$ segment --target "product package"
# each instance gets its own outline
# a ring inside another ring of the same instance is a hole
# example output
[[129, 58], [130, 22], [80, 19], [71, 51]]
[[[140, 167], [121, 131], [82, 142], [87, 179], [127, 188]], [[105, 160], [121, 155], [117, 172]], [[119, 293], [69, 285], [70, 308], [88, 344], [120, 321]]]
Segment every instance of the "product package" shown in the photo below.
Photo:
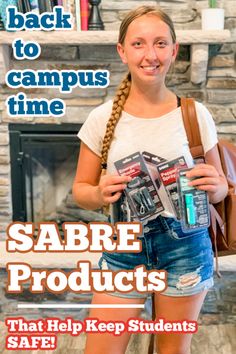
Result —
[[158, 165], [165, 162], [166, 160], [163, 158], [155, 155], [146, 151], [142, 152], [142, 154], [145, 161], [145, 163], [154, 182], [155, 182], [157, 189], [159, 189], [161, 185], [160, 177], [157, 169], [157, 165]]
[[207, 192], [199, 190], [192, 186], [187, 185], [191, 180], [186, 177], [186, 172], [192, 169], [188, 168], [186, 169], [179, 170], [178, 187], [180, 199], [181, 211], [181, 223], [183, 231], [190, 231], [194, 229], [198, 229], [205, 228], [209, 227], [210, 221], [209, 208], [209, 204]]
[[159, 156], [157, 156], [146, 151], [142, 152], [142, 156], [143, 156], [147, 167], [152, 178], [155, 184], [158, 191], [158, 193], [164, 207], [166, 214], [168, 214], [175, 215], [175, 211], [173, 207], [173, 203], [171, 201], [169, 196], [166, 191], [164, 186], [161, 180], [157, 167], [159, 164], [166, 163], [167, 160]]
[[177, 183], [177, 179], [178, 171], [179, 169], [188, 167], [185, 160], [183, 156], [179, 157], [179, 158], [172, 160], [166, 162], [158, 165], [157, 168], [162, 183], [163, 183], [166, 192], [170, 201], [176, 217], [178, 219], [182, 218], [181, 217], [181, 213], [179, 203], [179, 199]]
[[143, 156], [138, 152], [125, 158], [115, 162], [115, 166], [119, 174], [120, 175], [124, 175], [131, 176], [132, 180], [127, 185], [125, 192], [129, 205], [132, 211], [140, 221], [146, 220], [152, 216], [160, 214], [164, 209], [163, 205], [158, 194], [157, 188], [153, 180], [145, 163]]
[[111, 205], [111, 209], [110, 222], [114, 224], [118, 222], [131, 222], [135, 220], [135, 216], [133, 212], [130, 208], [130, 206], [126, 197], [124, 193], [122, 193], [121, 197], [116, 202]]

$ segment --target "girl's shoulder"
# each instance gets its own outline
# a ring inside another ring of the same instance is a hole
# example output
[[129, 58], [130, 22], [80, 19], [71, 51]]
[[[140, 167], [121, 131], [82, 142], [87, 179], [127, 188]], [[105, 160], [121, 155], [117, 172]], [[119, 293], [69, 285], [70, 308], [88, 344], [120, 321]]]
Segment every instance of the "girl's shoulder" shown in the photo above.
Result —
[[201, 136], [203, 146], [205, 153], [210, 150], [216, 145], [218, 141], [216, 128], [215, 123], [210, 111], [208, 109], [205, 105], [201, 103], [196, 101], [195, 105], [196, 107], [197, 117], [199, 125], [199, 128]]
[[206, 106], [201, 102], [195, 100], [195, 105], [197, 112], [198, 113], [207, 114], [211, 115], [211, 114]]
[[108, 119], [111, 113], [112, 109], [112, 100], [110, 100], [98, 106], [91, 111], [88, 118], [93, 118], [93, 117], [97, 119], [104, 119], [104, 120]]

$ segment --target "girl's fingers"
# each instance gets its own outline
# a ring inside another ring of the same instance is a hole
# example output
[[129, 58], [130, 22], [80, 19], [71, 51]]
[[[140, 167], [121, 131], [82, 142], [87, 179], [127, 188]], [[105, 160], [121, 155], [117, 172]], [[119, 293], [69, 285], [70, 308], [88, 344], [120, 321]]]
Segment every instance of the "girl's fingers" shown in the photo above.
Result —
[[220, 183], [219, 173], [217, 171], [213, 166], [205, 164], [200, 164], [196, 166], [191, 170], [186, 173], [187, 178], [193, 178], [192, 180], [188, 182], [188, 185], [196, 188], [203, 191], [212, 192], [212, 193], [216, 192], [218, 187]]
[[122, 193], [120, 192], [116, 192], [115, 194], [109, 197], [105, 197], [104, 199], [104, 203], [106, 204], [110, 204], [115, 202], [120, 198]]
[[218, 185], [219, 183], [219, 179], [217, 178], [205, 177], [207, 178], [200, 178], [193, 180], [188, 183], [188, 185], [196, 187], [196, 186], [207, 185]]
[[215, 169], [214, 166], [208, 164], [204, 164], [200, 163], [200, 164], [195, 165], [190, 172], [189, 170], [188, 173], [193, 171], [195, 169], [210, 169], [208, 168], [213, 169]]
[[105, 205], [116, 202], [120, 197], [122, 193], [122, 192], [126, 187], [128, 182], [129, 183], [132, 179], [132, 178], [128, 176], [110, 175], [105, 175], [101, 177], [99, 184], [99, 191], [102, 202]]
[[193, 169], [187, 173], [186, 172], [186, 177], [189, 178], [202, 177], [206, 176], [207, 177], [219, 177], [219, 175], [217, 171], [213, 168], [214, 169], [208, 168], [204, 168], [198, 169], [200, 168], [195, 168]]
[[103, 194], [108, 196], [114, 193], [122, 191], [126, 188], [126, 184], [118, 184], [110, 186], [109, 186], [105, 188], [104, 187]]
[[213, 193], [217, 191], [218, 189], [219, 188], [215, 185], [200, 185], [202, 186], [197, 186], [197, 189], [208, 192], [213, 192]]
[[109, 186], [117, 184], [129, 183], [132, 179], [131, 177], [127, 176], [103, 176], [101, 180], [101, 183], [105, 186]]

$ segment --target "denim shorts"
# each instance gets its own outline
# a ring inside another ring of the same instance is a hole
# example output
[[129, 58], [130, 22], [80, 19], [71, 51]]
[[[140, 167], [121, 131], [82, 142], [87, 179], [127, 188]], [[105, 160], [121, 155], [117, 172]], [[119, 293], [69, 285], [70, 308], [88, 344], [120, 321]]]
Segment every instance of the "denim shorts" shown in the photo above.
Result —
[[[99, 262], [100, 269], [107, 269], [115, 271], [124, 270], [131, 270], [138, 266], [143, 265], [149, 270], [158, 269], [167, 271], [167, 288], [161, 294], [174, 297], [183, 296], [190, 296], [201, 292], [213, 286], [213, 254], [211, 240], [207, 229], [195, 230], [191, 232], [183, 232], [180, 222], [172, 218], [166, 218], [159, 215], [156, 219], [151, 221], [144, 226], [143, 233], [139, 238], [142, 242], [142, 251], [138, 253], [112, 253], [104, 252]], [[109, 294], [120, 297], [139, 298], [145, 298], [149, 295], [135, 291], [127, 293], [114, 292]]]

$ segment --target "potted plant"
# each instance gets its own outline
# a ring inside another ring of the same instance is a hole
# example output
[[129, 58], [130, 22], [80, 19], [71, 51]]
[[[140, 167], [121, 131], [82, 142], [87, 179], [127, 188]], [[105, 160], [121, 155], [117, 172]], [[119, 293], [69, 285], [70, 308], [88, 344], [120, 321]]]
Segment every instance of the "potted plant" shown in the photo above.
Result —
[[205, 30], [220, 30], [224, 29], [224, 9], [222, 8], [217, 7], [217, 0], [208, 0], [209, 6], [209, 8], [202, 9], [202, 29]]

